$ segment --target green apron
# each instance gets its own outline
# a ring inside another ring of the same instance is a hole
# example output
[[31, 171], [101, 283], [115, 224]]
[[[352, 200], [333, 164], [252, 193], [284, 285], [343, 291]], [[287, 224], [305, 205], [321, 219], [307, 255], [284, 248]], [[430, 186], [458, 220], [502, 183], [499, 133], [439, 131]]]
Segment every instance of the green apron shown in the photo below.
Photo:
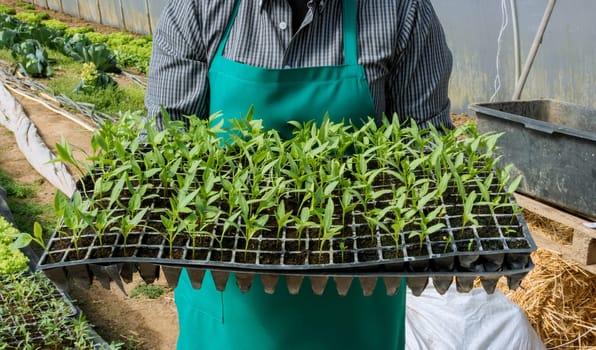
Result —
[[[372, 296], [364, 297], [357, 279], [354, 280], [347, 296], [339, 296], [334, 282], [330, 279], [322, 297], [312, 293], [309, 279], [305, 278], [299, 293], [295, 296], [289, 293], [284, 279], [280, 278], [275, 293], [271, 295], [265, 293], [260, 278], [256, 276], [251, 289], [247, 293], [240, 292], [232, 273], [224, 292], [217, 291], [209, 271], [205, 275], [201, 289], [194, 290], [184, 269], [175, 292], [175, 299], [179, 315], [179, 334], [177, 349], [218, 350], [255, 349], [266, 350], [291, 349], [302, 350], [355, 349], [396, 350], [405, 348], [405, 282], [396, 296], [387, 296], [383, 283], [379, 282]], [[283, 137], [291, 137], [291, 129], [287, 121], [322, 120], [326, 112], [333, 121], [350, 120], [356, 123], [362, 119], [376, 114], [363, 67], [357, 64], [357, 0], [343, 0], [344, 66], [333, 66], [279, 69], [268, 69], [250, 66], [223, 58], [222, 53], [238, 9], [238, 1], [209, 71], [210, 113], [221, 111], [224, 124], [247, 113], [249, 106], [254, 106], [254, 118], [262, 119], [264, 127], [278, 130]]]

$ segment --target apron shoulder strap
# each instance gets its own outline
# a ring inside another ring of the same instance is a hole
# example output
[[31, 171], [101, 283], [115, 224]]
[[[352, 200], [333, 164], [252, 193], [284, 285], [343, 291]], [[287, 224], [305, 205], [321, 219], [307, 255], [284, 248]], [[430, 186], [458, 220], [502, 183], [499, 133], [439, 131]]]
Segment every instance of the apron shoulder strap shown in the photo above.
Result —
[[357, 0], [343, 0], [342, 3], [343, 36], [344, 54], [344, 65], [358, 65], [358, 39], [357, 30], [358, 26], [357, 5]]
[[235, 21], [236, 16], [238, 12], [239, 7], [241, 0], [235, 0], [234, 8], [232, 14], [229, 19], [224, 33], [220, 41], [216, 52], [216, 56], [221, 56], [225, 47], [225, 45], [227, 42], [228, 37], [232, 27]]

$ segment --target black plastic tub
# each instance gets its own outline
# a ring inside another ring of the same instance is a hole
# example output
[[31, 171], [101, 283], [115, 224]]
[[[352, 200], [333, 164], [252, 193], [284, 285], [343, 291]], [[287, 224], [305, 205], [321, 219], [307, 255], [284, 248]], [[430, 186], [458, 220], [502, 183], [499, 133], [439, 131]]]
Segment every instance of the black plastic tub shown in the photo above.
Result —
[[470, 109], [476, 112], [478, 119], [478, 128], [480, 132], [494, 131], [506, 133], [498, 141], [499, 151], [503, 156], [502, 163], [514, 163], [514, 174], [521, 174], [525, 177], [518, 190], [522, 193], [591, 219], [596, 219], [596, 109], [549, 99], [488, 103], [478, 103], [470, 105]]

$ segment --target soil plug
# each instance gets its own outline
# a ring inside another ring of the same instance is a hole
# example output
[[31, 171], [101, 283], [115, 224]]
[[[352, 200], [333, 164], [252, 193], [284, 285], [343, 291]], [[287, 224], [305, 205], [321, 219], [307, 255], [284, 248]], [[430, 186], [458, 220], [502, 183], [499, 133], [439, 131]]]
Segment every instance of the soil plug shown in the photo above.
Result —
[[524, 272], [524, 273], [515, 274], [507, 276], [507, 280], [509, 289], [514, 290], [515, 290], [520, 287], [522, 279], [528, 274], [528, 272]]
[[421, 277], [408, 277], [406, 281], [407, 285], [415, 296], [420, 296], [428, 284], [428, 276], [425, 276]]
[[274, 294], [276, 286], [277, 283], [279, 279], [279, 275], [267, 275], [263, 274], [265, 275], [261, 275], [261, 279], [264, 289], [264, 291], [268, 294]]
[[181, 272], [181, 268], [177, 267], [165, 266], [161, 267], [169, 287], [173, 289], [177, 286], [179, 278]]
[[205, 272], [205, 270], [196, 269], [188, 268], [187, 271], [192, 287], [197, 290], [201, 288]]
[[444, 295], [452, 284], [453, 278], [452, 276], [433, 276], [432, 279], [433, 285], [440, 295]]
[[365, 296], [371, 296], [374, 292], [375, 287], [377, 282], [377, 277], [359, 277], [360, 284], [362, 288], [364, 297]]
[[224, 291], [229, 277], [230, 272], [224, 271], [218, 271], [212, 270], [211, 273], [214, 282], [217, 290], [220, 291]]
[[105, 270], [109, 277], [115, 282], [118, 287], [124, 294], [124, 295], [128, 295], [127, 294], [124, 288], [123, 282], [121, 278], [120, 271], [122, 271], [122, 266], [119, 266], [122, 264], [114, 264], [106, 266], [105, 265]]
[[499, 279], [498, 275], [497, 277], [491, 277], [493, 278], [487, 277], [480, 277], [480, 280], [483, 287], [487, 294], [493, 294], [497, 285]]
[[61, 267], [57, 267], [59, 268], [55, 268], [44, 270], [45, 275], [57, 286], [57, 288], [63, 291], [68, 291], [70, 288], [68, 279], [67, 279], [65, 270]]
[[96, 278], [100, 283], [104, 289], [109, 290], [110, 290], [110, 279], [106, 271], [105, 270], [104, 266], [93, 264], [89, 264], [89, 268], [91, 272]]
[[159, 266], [155, 265], [151, 263], [137, 263], [137, 268], [142, 278], [147, 284], [152, 284], [155, 280], [155, 279], [159, 277]]
[[398, 291], [402, 281], [402, 277], [384, 277], [383, 279], [386, 289], [387, 296], [392, 296], [396, 295]]
[[336, 286], [337, 291], [340, 296], [345, 296], [348, 294], [353, 278], [351, 277], [341, 277], [335, 276], [334, 279]]
[[311, 287], [313, 292], [317, 295], [323, 295], [328, 280], [328, 276], [310, 276]]
[[91, 285], [92, 278], [86, 265], [76, 265], [74, 266], [70, 266], [66, 267], [67, 272], [69, 276], [73, 279], [74, 283], [81, 287], [85, 289], [89, 289]]
[[122, 264], [118, 264], [119, 268], [119, 273], [122, 279], [125, 283], [130, 283], [132, 282], [133, 274], [135, 270], [135, 265], [132, 263], [120, 263]]
[[297, 295], [299, 293], [302, 282], [304, 278], [304, 276], [296, 276], [290, 275], [285, 277], [289, 293], [293, 295]]
[[475, 277], [458, 277], [460, 276], [456, 277], [456, 287], [458, 292], [462, 293], [466, 293], [470, 292], [473, 288]]
[[244, 293], [249, 291], [251, 287], [254, 278], [254, 274], [252, 273], [236, 273], [236, 283], [239, 289]]

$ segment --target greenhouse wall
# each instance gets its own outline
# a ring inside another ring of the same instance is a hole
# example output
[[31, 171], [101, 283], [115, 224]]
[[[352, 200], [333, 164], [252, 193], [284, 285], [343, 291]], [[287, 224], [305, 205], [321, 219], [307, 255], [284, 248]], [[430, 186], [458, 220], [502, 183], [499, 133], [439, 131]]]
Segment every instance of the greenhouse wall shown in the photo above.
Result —
[[32, 3], [40, 7], [62, 12], [91, 21], [141, 34], [150, 34], [157, 23], [161, 11], [166, 4], [168, 0], [26, 0], [27, 2]]
[[[481, 1], [475, 0], [431, 0], [446, 32], [447, 40], [454, 57], [453, 73], [451, 78], [450, 92], [453, 112], [469, 112], [467, 107], [470, 103], [490, 100], [494, 93], [494, 101], [506, 101], [511, 99], [515, 84], [514, 45], [510, 1], [504, 0]], [[594, 90], [596, 83], [596, 46], [593, 41], [596, 36], [596, 22], [592, 18], [596, 10], [596, 0], [576, 0], [571, 3], [559, 1], [556, 5], [522, 95], [523, 99], [552, 98], [590, 107], [595, 107]], [[27, 0], [41, 7], [53, 9], [111, 26], [143, 34], [150, 34], [156, 26], [161, 11], [169, 0]], [[549, 0], [516, 0], [520, 34], [522, 65], [525, 60]], [[507, 26], [503, 33], [498, 63], [501, 88], [497, 90], [494, 83], [497, 72], [497, 40], [503, 19], [501, 4], [507, 4]]]

